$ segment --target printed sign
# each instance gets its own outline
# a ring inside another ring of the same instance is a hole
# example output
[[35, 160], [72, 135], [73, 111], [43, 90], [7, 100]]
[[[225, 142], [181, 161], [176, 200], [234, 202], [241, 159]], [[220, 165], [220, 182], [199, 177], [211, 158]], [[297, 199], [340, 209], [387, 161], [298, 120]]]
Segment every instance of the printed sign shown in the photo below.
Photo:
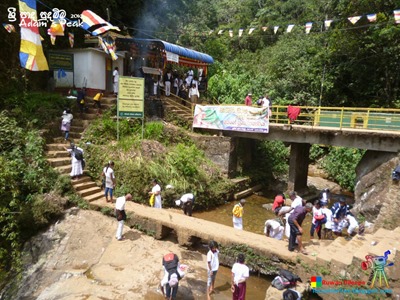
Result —
[[269, 111], [268, 107], [261, 108], [248, 106], [240, 106], [236, 105], [228, 106], [196, 105], [193, 120], [193, 127], [202, 128], [222, 130], [226, 130], [248, 132], [256, 132], [269, 133]]
[[49, 52], [48, 55], [48, 60], [49, 68], [53, 70], [62, 69], [66, 71], [73, 71], [74, 69], [74, 58], [73, 54], [56, 52]]
[[120, 76], [119, 79], [118, 105], [118, 117], [144, 118], [144, 78], [128, 77]]

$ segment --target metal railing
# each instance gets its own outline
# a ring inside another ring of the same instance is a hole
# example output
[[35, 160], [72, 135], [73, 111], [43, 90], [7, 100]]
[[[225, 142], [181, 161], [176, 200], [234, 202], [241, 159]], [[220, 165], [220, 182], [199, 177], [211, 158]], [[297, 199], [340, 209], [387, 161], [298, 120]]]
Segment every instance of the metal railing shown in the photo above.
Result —
[[274, 106], [271, 108], [272, 114], [270, 118], [270, 123], [277, 124], [292, 124], [325, 127], [333, 127], [339, 129], [347, 128], [356, 129], [380, 130], [399, 131], [400, 129], [400, 109], [376, 108], [339, 107], [324, 107], [304, 106], [300, 107], [300, 113], [296, 119], [292, 121], [289, 120], [288, 115], [288, 106]]

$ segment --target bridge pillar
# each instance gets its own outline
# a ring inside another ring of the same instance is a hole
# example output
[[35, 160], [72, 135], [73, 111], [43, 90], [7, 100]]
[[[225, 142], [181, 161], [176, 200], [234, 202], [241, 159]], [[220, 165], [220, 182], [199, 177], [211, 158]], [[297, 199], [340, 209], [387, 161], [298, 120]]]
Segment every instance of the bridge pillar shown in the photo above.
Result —
[[290, 158], [289, 170], [288, 191], [295, 191], [299, 192], [307, 190], [307, 181], [309, 161], [310, 144], [306, 143], [291, 143]]

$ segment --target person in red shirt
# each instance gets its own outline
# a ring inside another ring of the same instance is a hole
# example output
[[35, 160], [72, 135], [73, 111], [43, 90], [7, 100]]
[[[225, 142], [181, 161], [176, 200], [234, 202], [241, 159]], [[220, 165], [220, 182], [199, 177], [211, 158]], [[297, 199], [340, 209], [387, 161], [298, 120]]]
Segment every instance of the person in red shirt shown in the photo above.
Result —
[[275, 198], [272, 207], [273, 212], [274, 210], [275, 215], [278, 215], [279, 211], [283, 206], [285, 202], [285, 196], [282, 194], [278, 194]]
[[252, 94], [250, 93], [248, 93], [245, 99], [245, 105], [248, 106], [252, 106]]

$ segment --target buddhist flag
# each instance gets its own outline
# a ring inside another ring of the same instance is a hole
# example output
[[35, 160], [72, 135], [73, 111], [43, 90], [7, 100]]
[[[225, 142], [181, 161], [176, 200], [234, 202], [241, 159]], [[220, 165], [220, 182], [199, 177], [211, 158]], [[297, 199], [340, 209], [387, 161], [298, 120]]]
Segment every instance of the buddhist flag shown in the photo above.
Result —
[[279, 28], [279, 26], [274, 26], [274, 34], [276, 34]]
[[222, 29], [220, 30], [219, 30], [217, 34], [220, 35], [224, 32], [223, 31]]
[[269, 28], [267, 26], [263, 26], [262, 29], [264, 32]]
[[400, 10], [394, 10], [394, 14], [395, 22], [396, 24], [400, 24]]
[[74, 43], [74, 33], [68, 33], [69, 41], [71, 49], [72, 47], [73, 49]]
[[82, 21], [83, 21], [82, 25], [81, 25], [84, 29], [89, 31], [90, 28], [97, 25], [101, 25], [102, 26], [92, 32], [93, 35], [97, 35], [105, 32], [112, 29], [115, 30], [120, 31], [120, 29], [116, 26], [114, 26], [108, 22], [103, 19], [99, 16], [93, 12], [89, 10], [84, 10], [81, 14]]
[[239, 37], [241, 37], [243, 33], [244, 29], [239, 29]]
[[255, 29], [254, 27], [253, 27], [249, 29], [248, 33], [250, 36]]
[[109, 54], [108, 48], [107, 47], [102, 37], [98, 37], [99, 44], [102, 48], [105, 53], [108, 54]]
[[109, 53], [111, 57], [114, 61], [118, 59], [118, 56], [116, 54], [116, 50], [115, 41], [110, 37], [108, 38], [103, 39], [105, 45], [106, 45], [108, 52]]
[[47, 31], [49, 35], [58, 36], [64, 36], [64, 34], [65, 24], [57, 20], [53, 21], [50, 27]]
[[15, 32], [15, 27], [11, 24], [9, 24], [3, 23], [4, 28], [10, 33]]
[[290, 33], [295, 25], [291, 24], [292, 25], [288, 25], [287, 29], [287, 33]]
[[210, 30], [208, 34], [211, 35], [214, 31], [215, 30]]
[[229, 35], [232, 39], [233, 35], [233, 30], [229, 30]]
[[371, 22], [376, 22], [377, 18], [377, 14], [368, 14], [367, 17], [370, 23]]
[[325, 29], [326, 30], [328, 30], [331, 25], [331, 23], [334, 21], [332, 20], [326, 20], [324, 21]]
[[353, 17], [349, 17], [348, 19], [353, 25], [355, 24], [360, 20], [361, 16], [355, 16]]
[[313, 23], [311, 22], [307, 22], [305, 26], [305, 30], [306, 34], [309, 34], [311, 30]]
[[44, 55], [38, 28], [37, 21], [36, 0], [19, 0], [20, 18], [21, 39], [20, 52], [19, 56], [21, 66], [29, 70], [34, 71], [40, 71], [49, 70], [48, 66], [47, 61]]
[[50, 35], [50, 40], [52, 45], [54, 46], [55, 45], [56, 37], [55, 35]]

